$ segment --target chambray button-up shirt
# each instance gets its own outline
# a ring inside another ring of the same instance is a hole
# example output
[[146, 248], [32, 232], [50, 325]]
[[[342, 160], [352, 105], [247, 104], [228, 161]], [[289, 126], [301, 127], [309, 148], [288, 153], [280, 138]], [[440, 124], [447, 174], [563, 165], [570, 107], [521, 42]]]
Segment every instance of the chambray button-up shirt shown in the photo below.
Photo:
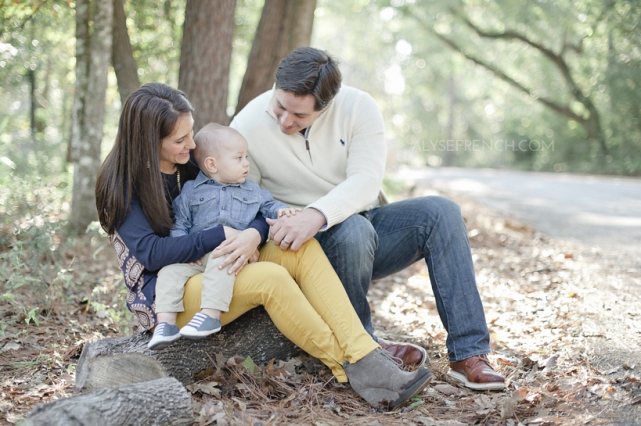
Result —
[[227, 226], [240, 230], [246, 229], [250, 222], [261, 212], [264, 217], [276, 218], [278, 209], [290, 207], [285, 204], [274, 200], [269, 192], [260, 188], [255, 182], [248, 180], [240, 184], [223, 184], [206, 176], [201, 171], [196, 179], [186, 182], [179, 196], [174, 200], [173, 205], [175, 216], [175, 224], [170, 236], [179, 236], [194, 233], [220, 225]]

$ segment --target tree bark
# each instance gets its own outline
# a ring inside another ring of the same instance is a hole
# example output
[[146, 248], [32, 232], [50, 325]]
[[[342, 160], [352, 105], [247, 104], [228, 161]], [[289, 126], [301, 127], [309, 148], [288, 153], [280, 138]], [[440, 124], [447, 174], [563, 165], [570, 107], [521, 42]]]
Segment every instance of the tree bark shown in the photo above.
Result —
[[[446, 140], [454, 140], [454, 129], [456, 110], [457, 99], [456, 94], [456, 86], [454, 76], [450, 75], [448, 82], [448, 99], [449, 103], [448, 114], [448, 120], [446, 128]], [[455, 152], [452, 150], [445, 150], [443, 154], [443, 160], [442, 165], [445, 167], [451, 167], [453, 163]]]
[[[128, 371], [139, 370], [141, 375], [147, 377], [165, 374], [174, 377], [185, 385], [193, 383], [202, 374], [225, 363], [232, 356], [250, 356], [256, 364], [266, 363], [274, 358], [284, 360], [301, 354], [302, 350], [283, 336], [270, 319], [263, 307], [252, 310], [224, 328], [220, 332], [201, 340], [182, 339], [160, 351], [152, 351], [146, 348], [151, 336], [147, 334], [105, 339], [85, 344], [76, 369], [76, 390], [88, 390], [102, 387], [106, 379], [111, 385], [131, 383], [132, 378]], [[137, 353], [150, 357], [146, 366], [141, 366], [140, 358], [113, 357], [113, 355]]]
[[83, 392], [121, 385], [128, 384], [132, 384], [167, 377], [168, 373], [162, 365], [152, 357], [139, 353], [131, 352], [129, 353], [119, 354], [107, 356], [85, 357], [81, 359], [82, 363], [82, 368], [77, 371], [75, 385], [76, 389]]
[[216, 122], [224, 125], [228, 124], [229, 118], [226, 111], [227, 105], [229, 75], [233, 36], [236, 0], [203, 1], [199, 0], [188, 0], [186, 6], [181, 49], [179, 79], [179, 88], [184, 91], [195, 109], [194, 117], [195, 121], [194, 130], [196, 131], [209, 122]]
[[316, 0], [266, 0], [262, 12], [250, 53], [248, 63], [239, 94], [235, 115], [252, 99], [270, 88], [274, 81], [275, 72], [279, 63], [288, 53], [296, 48], [309, 45], [311, 37]]
[[86, 89], [88, 74], [89, 54], [88, 47], [90, 39], [89, 30], [90, 13], [89, 15], [90, 0], [76, 0], [75, 15], [76, 24], [75, 35], [75, 73], [74, 96], [72, 108], [72, 118], [71, 129], [67, 152], [67, 162], [74, 162], [74, 147], [79, 145], [81, 137], [81, 129], [83, 114], [83, 106], [85, 101]]
[[292, 23], [287, 51], [285, 55], [296, 48], [309, 45], [311, 38], [313, 26], [314, 13], [316, 8], [317, 0], [289, 0], [288, 7], [291, 14]]
[[21, 425], [27, 426], [88, 425], [118, 426], [125, 425], [192, 425], [195, 420], [189, 392], [175, 378], [162, 378], [162, 379], [98, 390], [94, 392], [74, 396], [38, 406], [32, 411]]
[[113, 0], [113, 32], [112, 55], [112, 64], [117, 78], [120, 97], [123, 103], [129, 94], [136, 90], [140, 85], [139, 78], [137, 72], [137, 65], [134, 57], [126, 23], [126, 17], [123, 0]]
[[[84, 50], [89, 37], [87, 32], [85, 40], [77, 44], [80, 61], [76, 63], [76, 75], [82, 77], [76, 86], [78, 101], [74, 101], [74, 125], [71, 143], [73, 154], [74, 173], [71, 211], [69, 218], [69, 229], [76, 233], [84, 232], [88, 224], [97, 218], [95, 207], [95, 190], [96, 172], [100, 164], [100, 148], [103, 132], [108, 69], [109, 69], [112, 37], [113, 0], [98, 0], [94, 4], [93, 32], [90, 37], [88, 56]], [[78, 0], [76, 4], [80, 11], [80, 19], [88, 19], [88, 3], [83, 0]], [[87, 22], [80, 22], [76, 19], [83, 37], [87, 26]]]

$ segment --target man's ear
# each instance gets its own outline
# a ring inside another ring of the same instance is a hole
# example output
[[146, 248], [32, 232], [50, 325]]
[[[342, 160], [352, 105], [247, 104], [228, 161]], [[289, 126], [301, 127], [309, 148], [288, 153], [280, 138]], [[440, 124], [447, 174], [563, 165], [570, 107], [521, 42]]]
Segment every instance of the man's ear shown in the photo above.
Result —
[[213, 174], [218, 172], [217, 171], [217, 167], [215, 158], [211, 157], [206, 157], [204, 161], [204, 165], [208, 172]]

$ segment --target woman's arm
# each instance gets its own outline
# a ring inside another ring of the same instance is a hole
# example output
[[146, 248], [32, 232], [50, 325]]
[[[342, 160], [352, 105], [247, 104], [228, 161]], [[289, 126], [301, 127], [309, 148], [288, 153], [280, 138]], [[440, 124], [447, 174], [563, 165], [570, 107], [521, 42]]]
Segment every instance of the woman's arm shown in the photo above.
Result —
[[266, 243], [269, 231], [269, 226], [266, 221], [264, 217], [260, 212], [257, 215], [248, 226], [248, 228], [252, 228], [259, 232], [261, 239], [258, 247], [262, 247]]
[[118, 232], [131, 252], [142, 265], [149, 271], [156, 271], [169, 264], [193, 262], [220, 245], [225, 239], [225, 233], [222, 226], [217, 226], [199, 233], [176, 237], [161, 237], [154, 233], [137, 199], [132, 199], [130, 211], [124, 221], [118, 228]]

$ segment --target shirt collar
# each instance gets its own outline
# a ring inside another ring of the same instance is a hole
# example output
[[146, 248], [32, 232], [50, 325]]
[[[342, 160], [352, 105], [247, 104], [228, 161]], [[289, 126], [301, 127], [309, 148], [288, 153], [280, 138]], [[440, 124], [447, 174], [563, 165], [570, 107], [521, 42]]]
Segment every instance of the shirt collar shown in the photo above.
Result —
[[194, 188], [204, 184], [210, 184], [221, 187], [234, 186], [240, 187], [240, 188], [248, 190], [252, 190], [252, 188], [249, 184], [247, 178], [243, 183], [223, 184], [215, 179], [207, 177], [202, 171], [200, 171], [194, 182]]

